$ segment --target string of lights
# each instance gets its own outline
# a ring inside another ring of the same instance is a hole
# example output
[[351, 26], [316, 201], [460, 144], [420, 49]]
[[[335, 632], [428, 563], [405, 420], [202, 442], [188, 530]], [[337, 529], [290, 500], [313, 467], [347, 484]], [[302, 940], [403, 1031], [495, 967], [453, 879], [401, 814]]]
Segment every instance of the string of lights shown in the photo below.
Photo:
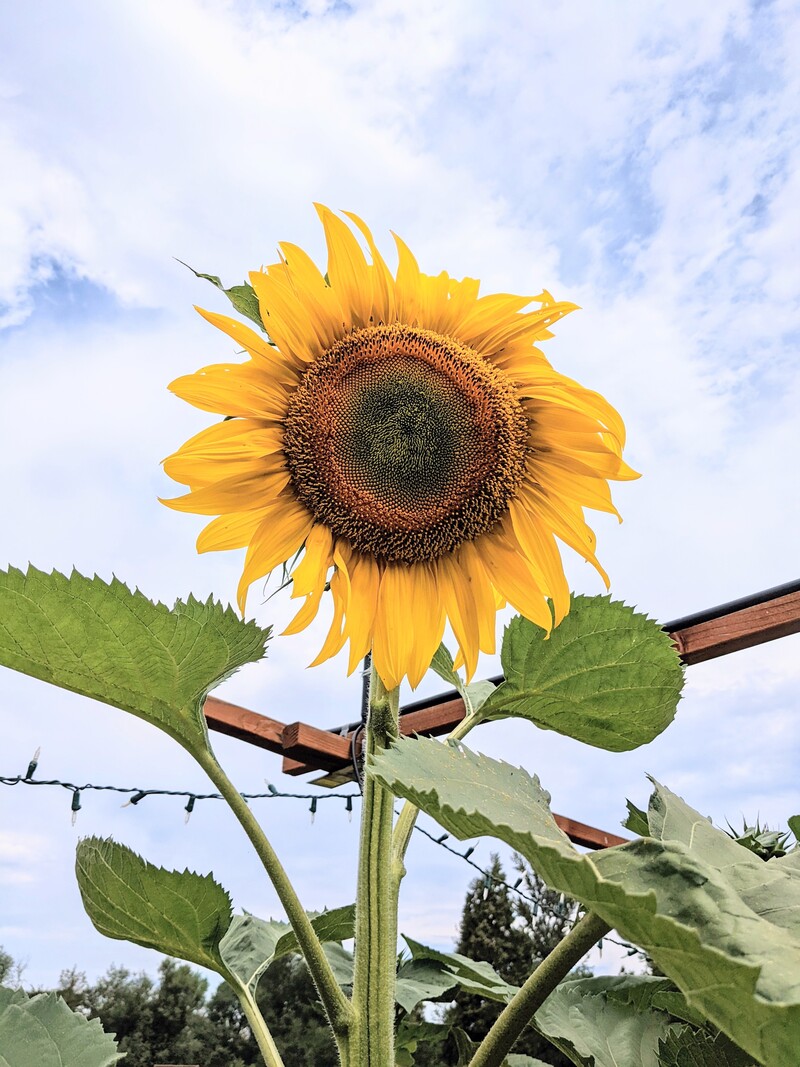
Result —
[[[82, 807], [82, 795], [89, 792], [109, 792], [128, 796], [122, 807], [136, 806], [148, 797], [158, 796], [186, 798], [184, 822], [188, 822], [197, 802], [208, 800], [223, 800], [222, 795], [216, 792], [206, 793], [160, 788], [145, 788], [89, 783], [80, 784], [58, 779], [35, 778], [41, 750], [37, 749], [24, 774], [0, 776], [0, 786], [43, 786], [63, 789], [71, 794], [70, 808], [73, 826]], [[520, 889], [525, 879], [521, 877], [512, 883], [496, 877], [472, 859], [476, 846], [471, 846], [462, 852], [447, 843], [450, 837], [447, 833], [436, 835], [417, 823], [414, 829], [433, 843], [472, 867], [480, 876], [483, 882], [483, 895], [485, 900], [493, 886], [502, 886], [530, 904], [534, 916], [543, 913], [559, 919], [570, 925], [577, 921], [578, 916], [568, 918], [569, 905], [564, 895], [554, 907], [539, 894], [533, 895]], [[343, 802], [349, 819], [352, 819], [353, 801], [362, 797], [360, 792], [327, 791], [323, 793], [299, 793], [283, 791], [266, 781], [267, 792], [242, 792], [241, 796], [247, 801], [283, 799], [308, 801], [312, 824], [320, 801], [335, 800]], [[632, 955], [640, 951], [628, 944], [605, 938], [629, 950], [628, 954]]]

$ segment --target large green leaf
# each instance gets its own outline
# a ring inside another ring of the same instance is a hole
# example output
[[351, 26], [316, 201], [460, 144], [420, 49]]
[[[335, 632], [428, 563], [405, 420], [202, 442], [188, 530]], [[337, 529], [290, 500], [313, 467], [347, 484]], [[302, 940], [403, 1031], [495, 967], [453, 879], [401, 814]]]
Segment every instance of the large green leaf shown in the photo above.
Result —
[[76, 871], [84, 907], [98, 931], [111, 938], [127, 940], [217, 971], [227, 977], [228, 971], [220, 953], [220, 941], [230, 927], [232, 916], [230, 899], [227, 893], [210, 875], [204, 876], [189, 872], [169, 871], [149, 864], [128, 848], [113, 841], [91, 837], [82, 840], [77, 848]]
[[209, 747], [202, 707], [208, 692], [244, 664], [263, 658], [270, 631], [240, 620], [234, 611], [210, 600], [203, 604], [192, 597], [170, 609], [113, 579], [109, 584], [98, 578], [88, 579], [74, 571], [69, 578], [55, 571], [49, 575], [30, 566], [26, 574], [15, 568], [0, 572], [0, 664], [83, 695], [108, 703], [139, 716], [168, 733], [194, 754]]
[[118, 1051], [113, 1035], [104, 1033], [98, 1019], [87, 1020], [82, 1014], [71, 1011], [63, 1000], [54, 993], [40, 994], [28, 999], [20, 990], [9, 996], [10, 991], [0, 988], [0, 1067], [110, 1067], [124, 1057]]
[[226, 295], [236, 311], [253, 321], [262, 331], [266, 332], [262, 319], [258, 299], [253, 288], [248, 282], [225, 289], [219, 277], [205, 273], [199, 272], [182, 261], [178, 260], [182, 265], [187, 267], [197, 278], [209, 281]]
[[683, 684], [683, 669], [670, 639], [656, 622], [607, 596], [574, 596], [569, 614], [546, 640], [544, 631], [527, 619], [516, 616], [506, 629], [501, 652], [505, 680], [480, 707], [480, 717], [486, 720], [518, 716], [588, 744], [612, 751], [627, 751], [647, 743], [663, 731], [673, 719]]
[[792, 854], [766, 863], [728, 838], [667, 790], [657, 785], [649, 814], [651, 832], [662, 834], [587, 855], [579, 853], [556, 825], [549, 810], [549, 798], [536, 779], [525, 771], [454, 746], [423, 739], [405, 739], [372, 760], [372, 772], [397, 795], [408, 798], [461, 840], [485, 834], [498, 837], [522, 854], [551, 887], [579, 900], [630, 941], [643, 947], [663, 972], [672, 978], [692, 1008], [698, 1010], [766, 1067], [786, 1067], [800, 1047], [800, 868]]
[[[669, 984], [660, 979], [623, 979], [588, 978], [565, 981], [553, 991], [536, 1014], [533, 1025], [579, 1067], [658, 1067], [658, 1044], [678, 1023], [665, 1012], [653, 1008], [652, 1003], [657, 991]], [[630, 990], [632, 997], [618, 995]]]

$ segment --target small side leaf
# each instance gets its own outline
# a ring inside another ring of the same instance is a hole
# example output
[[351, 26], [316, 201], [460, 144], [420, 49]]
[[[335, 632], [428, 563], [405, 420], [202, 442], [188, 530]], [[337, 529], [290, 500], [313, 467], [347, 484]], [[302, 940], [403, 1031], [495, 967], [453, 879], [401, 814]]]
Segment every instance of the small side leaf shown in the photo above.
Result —
[[490, 680], [480, 680], [470, 684], [466, 684], [454, 667], [452, 656], [446, 646], [442, 643], [437, 650], [431, 663], [431, 668], [446, 682], [454, 687], [462, 698], [468, 715], [475, 714], [483, 705], [497, 688]]
[[641, 810], [629, 800], [625, 800], [628, 811], [628, 815], [621, 825], [635, 835], [642, 837], [646, 837], [650, 835], [647, 813]]
[[453, 982], [466, 991], [490, 999], [507, 1003], [518, 990], [517, 986], [507, 983], [487, 961], [475, 961], [457, 953], [447, 953], [422, 945], [404, 934], [404, 939], [408, 945], [414, 961], [427, 960], [436, 962], [452, 975]]
[[208, 735], [202, 707], [208, 692], [246, 663], [262, 659], [270, 631], [242, 621], [233, 610], [211, 600], [201, 603], [192, 596], [169, 609], [114, 579], [109, 583], [73, 572], [69, 578], [55, 571], [48, 574], [30, 566], [26, 574], [15, 568], [0, 572], [0, 664], [50, 683], [128, 711], [165, 731], [193, 754], [208, 749]]
[[[338, 908], [311, 915], [311, 922], [317, 935], [322, 942], [340, 942], [354, 937], [355, 905], [352, 904]], [[279, 941], [275, 949], [275, 958], [292, 953], [299, 953], [299, 946], [294, 931], [289, 928]]]
[[501, 654], [505, 680], [484, 703], [479, 714], [486, 720], [517, 716], [590, 745], [612, 751], [628, 751], [650, 742], [664, 730], [673, 719], [683, 684], [683, 668], [669, 637], [655, 621], [606, 596], [574, 596], [569, 613], [546, 641], [543, 629], [517, 615], [506, 629]]
[[219, 950], [222, 962], [253, 999], [259, 980], [266, 969], [275, 958], [275, 948], [289, 928], [288, 923], [274, 920], [263, 920], [250, 914], [234, 915], [227, 930], [219, 943]]
[[[53, 993], [39, 994], [29, 999], [20, 991], [16, 991], [13, 997], [0, 996], [0, 1003], [5, 1005], [0, 1011], [0, 1067], [111, 1067], [124, 1057], [124, 1053], [119, 1053], [113, 1035], [104, 1033], [98, 1019], [89, 1020], [81, 1014], [70, 1010], [62, 998]], [[12, 991], [2, 989], [0, 993], [5, 994]]]
[[84, 906], [94, 926], [105, 936], [129, 941], [216, 971], [227, 977], [227, 970], [220, 954], [220, 942], [230, 926], [232, 917], [230, 899], [227, 893], [210, 875], [204, 876], [189, 872], [169, 871], [149, 864], [131, 850], [111, 840], [91, 837], [81, 840], [77, 849], [76, 872]]
[[458, 984], [455, 975], [441, 964], [429, 959], [412, 959], [404, 962], [397, 972], [396, 991], [396, 1002], [409, 1014], [416, 1006], [424, 1001], [438, 999]]
[[261, 316], [258, 299], [252, 286], [246, 283], [225, 289], [219, 277], [197, 271], [181, 260], [176, 261], [187, 267], [197, 278], [209, 281], [226, 295], [236, 311], [253, 321], [262, 331], [266, 332]]

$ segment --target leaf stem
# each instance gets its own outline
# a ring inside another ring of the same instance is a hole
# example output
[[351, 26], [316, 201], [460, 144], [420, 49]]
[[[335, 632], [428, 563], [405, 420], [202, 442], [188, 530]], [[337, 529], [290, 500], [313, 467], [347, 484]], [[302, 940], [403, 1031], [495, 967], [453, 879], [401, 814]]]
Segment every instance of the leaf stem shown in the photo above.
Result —
[[[394, 1030], [397, 951], [397, 884], [393, 876], [392, 830], [394, 818], [394, 794], [367, 772], [363, 796], [355, 927], [355, 956], [352, 1006], [354, 1013], [354, 1024], [351, 1033], [349, 1067], [387, 1067], [394, 1062]], [[365, 749], [367, 764], [373, 754], [387, 748], [398, 737], [399, 689], [386, 691], [373, 665], [371, 672], [369, 710], [366, 728]]]
[[335, 1036], [341, 1049], [353, 1020], [353, 1009], [337, 981], [318, 937], [277, 855], [251, 810], [210, 751], [206, 753], [196, 753], [196, 757], [228, 804], [248, 836], [272, 883], [290, 922], [319, 994]]
[[231, 975], [228, 980], [236, 991], [254, 1037], [262, 1054], [266, 1067], [285, 1067], [284, 1062], [278, 1050], [271, 1033], [256, 1003], [255, 998], [251, 996], [248, 990], [242, 988]]
[[[404, 859], [408, 847], [419, 810], [412, 802], [406, 801], [402, 808], [395, 827], [393, 838], [393, 865], [398, 886], [405, 874]], [[454, 741], [462, 739], [476, 725], [482, 720], [477, 716], [468, 714], [456, 726], [448, 736], [447, 741]]]
[[587, 912], [575, 925], [571, 931], [539, 965], [500, 1014], [469, 1063], [469, 1067], [500, 1067], [513, 1045], [535, 1013], [554, 989], [594, 944], [610, 931], [611, 927], [595, 913]]

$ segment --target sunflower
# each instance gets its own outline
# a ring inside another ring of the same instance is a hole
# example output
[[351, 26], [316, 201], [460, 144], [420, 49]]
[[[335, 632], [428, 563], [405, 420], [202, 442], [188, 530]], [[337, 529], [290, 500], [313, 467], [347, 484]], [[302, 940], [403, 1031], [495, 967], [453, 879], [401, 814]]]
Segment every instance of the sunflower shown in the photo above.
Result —
[[243, 613], [248, 586], [288, 561], [293, 596], [304, 601], [285, 633], [300, 632], [316, 617], [325, 591], [330, 589], [334, 619], [315, 664], [337, 654], [348, 641], [350, 672], [371, 649], [376, 670], [388, 689], [407, 677], [414, 687], [424, 677], [448, 621], [460, 649], [456, 661], [472, 677], [479, 652], [495, 652], [495, 612], [507, 603], [549, 632], [569, 611], [570, 597], [556, 538], [582, 555], [609, 582], [595, 555], [595, 536], [584, 520], [584, 506], [615, 514], [607, 480], [638, 477], [621, 459], [625, 426], [608, 401], [554, 370], [533, 343], [549, 337], [552, 324], [576, 307], [543, 293], [535, 297], [498, 294], [479, 297], [479, 281], [423, 274], [408, 247], [395, 236], [400, 264], [393, 276], [362, 219], [345, 213], [370, 250], [368, 260], [352, 228], [329, 210], [318, 205], [329, 254], [326, 275], [294, 244], [280, 244], [280, 261], [249, 275], [268, 338], [227, 316], [197, 309], [246, 351], [247, 362], [212, 365], [172, 382], [171, 391], [195, 406], [226, 417], [193, 437], [163, 463], [168, 474], [191, 491], [164, 503], [180, 511], [216, 516], [198, 536], [198, 552], [248, 548], [237, 597]]

